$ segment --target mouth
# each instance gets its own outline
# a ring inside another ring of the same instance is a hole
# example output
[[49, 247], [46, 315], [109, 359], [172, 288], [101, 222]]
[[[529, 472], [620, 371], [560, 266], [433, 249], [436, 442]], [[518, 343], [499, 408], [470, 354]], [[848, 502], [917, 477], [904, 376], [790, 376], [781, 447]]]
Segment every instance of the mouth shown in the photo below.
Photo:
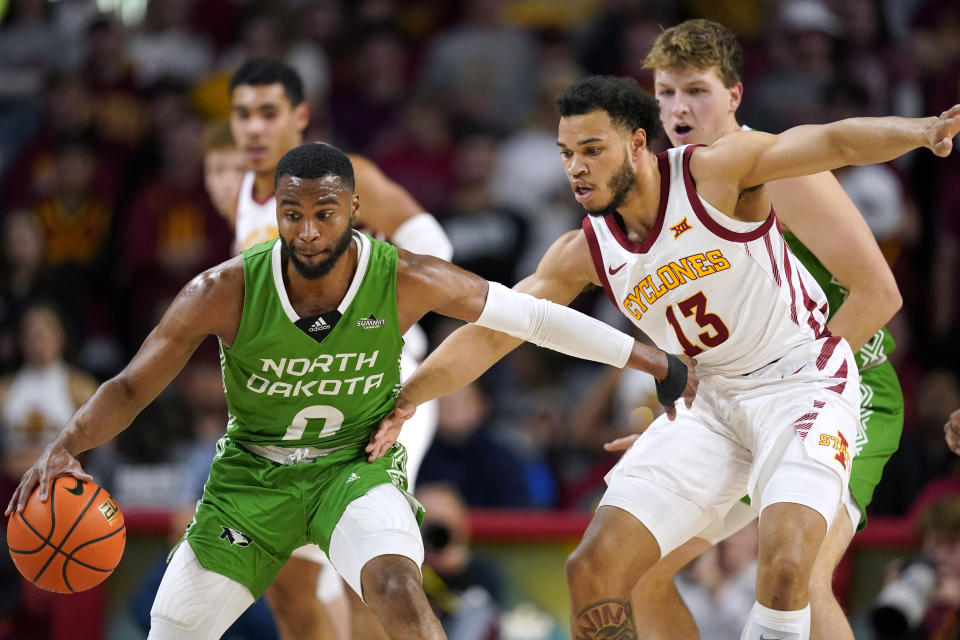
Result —
[[674, 133], [677, 138], [684, 139], [688, 138], [692, 133], [694, 127], [684, 124], [678, 124], [673, 128]]
[[583, 203], [587, 201], [593, 193], [593, 189], [585, 185], [581, 185], [577, 184], [572, 187], [575, 197], [576, 201], [579, 203]]
[[266, 156], [267, 150], [265, 147], [245, 147], [244, 152], [247, 158], [252, 162], [257, 162], [261, 160]]

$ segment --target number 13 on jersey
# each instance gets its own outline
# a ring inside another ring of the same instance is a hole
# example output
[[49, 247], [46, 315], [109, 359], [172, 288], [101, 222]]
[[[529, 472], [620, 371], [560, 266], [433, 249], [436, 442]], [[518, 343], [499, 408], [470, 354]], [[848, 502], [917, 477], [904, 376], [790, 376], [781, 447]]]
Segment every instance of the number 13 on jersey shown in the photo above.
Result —
[[[709, 348], [718, 346], [727, 340], [730, 336], [729, 330], [720, 317], [716, 314], [707, 312], [707, 299], [704, 293], [701, 291], [673, 305], [667, 306], [665, 314], [667, 320], [671, 325], [686, 355], [694, 357]], [[696, 336], [700, 344], [694, 344], [685, 334], [675, 311], [674, 305], [684, 317], [693, 317], [698, 326], [705, 330]]]

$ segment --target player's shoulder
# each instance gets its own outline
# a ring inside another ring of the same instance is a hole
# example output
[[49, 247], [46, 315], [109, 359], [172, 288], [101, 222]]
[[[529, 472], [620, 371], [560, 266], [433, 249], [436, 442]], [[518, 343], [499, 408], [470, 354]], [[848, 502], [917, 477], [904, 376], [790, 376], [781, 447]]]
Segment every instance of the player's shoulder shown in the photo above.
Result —
[[204, 302], [227, 302], [238, 297], [242, 299], [244, 284], [243, 255], [238, 255], [202, 272], [193, 278], [184, 288], [182, 294], [189, 298]]
[[561, 235], [554, 241], [541, 260], [537, 268], [537, 273], [541, 278], [560, 279], [565, 281], [574, 282], [581, 286], [598, 281], [595, 270], [588, 240], [583, 228], [569, 231]]

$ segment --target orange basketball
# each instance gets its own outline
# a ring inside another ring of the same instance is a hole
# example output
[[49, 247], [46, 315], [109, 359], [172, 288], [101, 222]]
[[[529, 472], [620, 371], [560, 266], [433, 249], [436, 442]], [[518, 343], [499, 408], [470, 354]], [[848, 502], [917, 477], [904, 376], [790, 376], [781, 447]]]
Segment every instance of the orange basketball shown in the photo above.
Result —
[[53, 481], [48, 499], [44, 504], [38, 498], [39, 486], [33, 491], [22, 512], [11, 514], [7, 530], [7, 541], [13, 561], [22, 575], [39, 587], [53, 592], [68, 593], [86, 590], [98, 584], [111, 574], [119, 562], [123, 552], [126, 535], [124, 518], [116, 503], [106, 491], [92, 482], [85, 482], [69, 476], [60, 476]]

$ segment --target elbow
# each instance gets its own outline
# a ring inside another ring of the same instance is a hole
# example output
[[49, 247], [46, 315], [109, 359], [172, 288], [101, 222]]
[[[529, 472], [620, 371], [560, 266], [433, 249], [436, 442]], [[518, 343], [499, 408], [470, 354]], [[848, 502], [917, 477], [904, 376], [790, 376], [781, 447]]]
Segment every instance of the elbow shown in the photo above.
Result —
[[878, 309], [882, 310], [883, 314], [887, 322], [901, 309], [903, 303], [903, 299], [896, 282], [892, 276], [883, 280], [882, 285], [876, 293], [875, 298], [875, 303]]

